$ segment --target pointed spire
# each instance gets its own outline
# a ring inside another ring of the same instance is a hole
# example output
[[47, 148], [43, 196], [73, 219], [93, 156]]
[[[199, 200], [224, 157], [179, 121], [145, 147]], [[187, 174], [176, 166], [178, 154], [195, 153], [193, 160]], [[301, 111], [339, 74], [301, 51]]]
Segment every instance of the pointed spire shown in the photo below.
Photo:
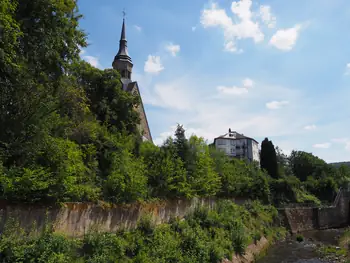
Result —
[[120, 41], [125, 40], [126, 41], [125, 26], [125, 18], [123, 18], [122, 30], [121, 35]]
[[125, 23], [125, 13], [123, 10], [123, 22], [122, 26], [121, 35], [119, 46], [119, 50], [116, 57], [117, 60], [126, 60], [131, 62], [131, 59], [128, 53], [126, 36]]
[[126, 29], [125, 22], [125, 13], [123, 10], [123, 21], [120, 40], [119, 43], [119, 49], [117, 55], [116, 55], [112, 64], [113, 68], [119, 71], [123, 80], [127, 81], [131, 81], [131, 77], [133, 65], [131, 58], [128, 53], [127, 45], [126, 32], [125, 27]]

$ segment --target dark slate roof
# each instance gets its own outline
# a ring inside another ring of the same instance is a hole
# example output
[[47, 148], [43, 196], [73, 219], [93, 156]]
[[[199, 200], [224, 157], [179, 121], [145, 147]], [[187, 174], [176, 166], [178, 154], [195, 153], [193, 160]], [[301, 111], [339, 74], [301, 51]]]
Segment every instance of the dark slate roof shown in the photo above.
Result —
[[125, 19], [123, 19], [123, 23], [122, 28], [120, 42], [119, 46], [119, 50], [116, 56], [115, 55], [115, 60], [118, 60], [127, 61], [131, 63], [132, 63], [131, 57], [130, 57], [128, 53], [126, 36], [125, 23]]
[[249, 139], [255, 141], [257, 144], [258, 142], [256, 140], [250, 137], [245, 136], [242, 134], [240, 134], [236, 132], [231, 132], [235, 134], [235, 136], [233, 137], [225, 137], [229, 134], [227, 133], [218, 137], [214, 139], [214, 144], [216, 140], [217, 139], [228, 139], [232, 140], [243, 139]]
[[131, 92], [135, 87], [139, 95], [140, 99], [140, 106], [141, 106], [144, 113], [146, 123], [149, 133], [151, 141], [153, 141], [153, 140], [149, 126], [146, 113], [144, 107], [140, 91], [139, 90], [138, 84], [137, 81], [133, 81], [135, 82], [132, 82], [127, 85], [126, 86], [125, 91], [130, 92]]

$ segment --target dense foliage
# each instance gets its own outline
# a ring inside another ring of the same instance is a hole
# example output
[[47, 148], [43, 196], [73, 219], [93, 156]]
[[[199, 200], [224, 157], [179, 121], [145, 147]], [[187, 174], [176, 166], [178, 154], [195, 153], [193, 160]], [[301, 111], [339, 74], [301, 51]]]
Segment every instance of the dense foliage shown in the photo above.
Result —
[[285, 233], [282, 229], [272, 227], [277, 215], [276, 209], [270, 206], [264, 206], [257, 202], [250, 202], [243, 206], [239, 206], [227, 200], [218, 204], [214, 210], [199, 208], [189, 215], [184, 220], [172, 219], [170, 223], [161, 225], [155, 227], [149, 218], [145, 217], [140, 220], [136, 229], [132, 231], [120, 231], [116, 234], [92, 232], [88, 234], [81, 240], [72, 240], [51, 232], [49, 227], [41, 236], [37, 236], [21, 232], [15, 223], [9, 224], [0, 238], [0, 262], [58, 262], [81, 263], [85, 262], [92, 263], [133, 262], [145, 263], [150, 262], [172, 262], [177, 263], [188, 262], [220, 262], [224, 258], [231, 258], [233, 254], [243, 254], [248, 244], [258, 241], [263, 236], [273, 239], [282, 237]]
[[192, 136], [186, 139], [184, 127], [178, 125], [174, 138], [169, 138], [159, 147], [149, 142], [142, 143], [138, 129], [139, 117], [135, 109], [139, 102], [138, 98], [122, 90], [119, 73], [112, 69], [100, 70], [82, 61], [79, 56], [82, 47], [86, 47], [86, 36], [79, 26], [80, 15], [75, 0], [56, 1], [52, 0], [3, 0], [0, 4], [0, 192], [0, 199], [15, 202], [52, 202], [104, 200], [117, 203], [126, 203], [157, 198], [189, 198], [199, 196], [240, 197], [248, 199], [259, 199], [265, 203], [308, 202], [332, 201], [339, 186], [347, 184], [350, 177], [349, 168], [331, 166], [309, 153], [295, 151], [289, 156], [285, 156], [267, 139], [262, 142], [261, 166], [242, 160], [231, 159], [207, 145], [203, 138]]
[[261, 169], [265, 169], [272, 178], [276, 179], [279, 177], [278, 170], [278, 166], [276, 152], [275, 148], [272, 142], [273, 141], [268, 140], [268, 138], [266, 138], [262, 141], [261, 146], [260, 161]]
[[278, 171], [279, 174], [277, 179], [270, 180], [272, 194], [274, 197], [274, 202], [278, 204], [285, 203], [314, 203], [318, 204], [322, 202], [325, 203], [332, 203], [339, 189], [348, 187], [350, 180], [350, 169], [348, 166], [344, 165], [337, 167], [331, 164], [328, 164], [323, 160], [313, 155], [313, 154], [301, 151], [292, 151], [290, 155], [288, 156], [282, 153], [280, 149], [277, 148]]

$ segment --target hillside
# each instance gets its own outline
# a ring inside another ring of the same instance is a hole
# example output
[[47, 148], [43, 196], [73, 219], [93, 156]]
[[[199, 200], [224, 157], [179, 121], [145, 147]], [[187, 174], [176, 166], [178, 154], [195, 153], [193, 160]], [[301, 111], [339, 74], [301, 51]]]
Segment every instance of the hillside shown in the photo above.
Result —
[[342, 162], [331, 163], [329, 164], [333, 165], [337, 167], [340, 167], [341, 165], [345, 165], [349, 167], [350, 167], [350, 161], [346, 162]]

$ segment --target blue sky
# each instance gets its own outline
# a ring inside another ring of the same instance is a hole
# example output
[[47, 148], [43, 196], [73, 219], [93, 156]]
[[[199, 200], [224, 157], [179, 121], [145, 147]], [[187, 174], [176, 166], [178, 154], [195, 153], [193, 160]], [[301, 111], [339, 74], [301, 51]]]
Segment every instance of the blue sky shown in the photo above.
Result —
[[194, 133], [211, 141], [214, 137], [224, 134], [230, 128], [260, 141], [267, 137], [287, 153], [294, 149], [311, 152], [329, 162], [350, 160], [350, 4], [348, 0], [296, 0], [292, 1], [262, 0], [219, 0], [215, 1], [191, 0], [166, 1], [162, 0], [126, 0], [122, 1], [108, 0], [80, 0], [78, 4], [82, 15], [81, 26], [88, 35], [89, 46], [82, 51], [82, 58], [102, 69], [111, 67], [112, 61], [118, 50], [123, 8], [128, 12], [126, 19], [128, 47], [134, 66], [132, 80], [138, 81], [154, 142], [160, 143], [173, 132], [177, 123], [183, 124], [189, 136]]

